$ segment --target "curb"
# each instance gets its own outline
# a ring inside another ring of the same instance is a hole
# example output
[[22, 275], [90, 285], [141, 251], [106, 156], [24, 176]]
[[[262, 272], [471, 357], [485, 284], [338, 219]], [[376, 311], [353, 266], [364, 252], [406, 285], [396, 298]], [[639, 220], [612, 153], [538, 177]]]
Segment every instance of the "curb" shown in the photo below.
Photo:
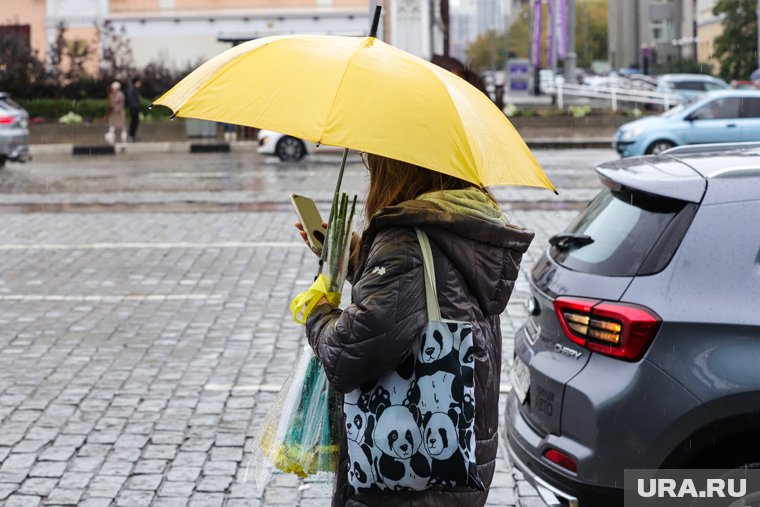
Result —
[[[113, 146], [105, 145], [76, 145], [71, 143], [51, 144], [36, 144], [30, 145], [30, 154], [35, 155], [61, 155], [65, 154], [78, 156], [101, 155], [107, 150], [110, 154], [171, 153], [208, 153], [231, 152], [255, 152], [259, 145], [257, 141], [239, 141], [231, 143], [217, 142], [202, 142], [181, 141], [177, 142], [155, 142], [117, 143]], [[530, 149], [588, 149], [613, 148], [613, 138], [587, 138], [583, 139], [561, 138], [538, 138], [525, 140]]]

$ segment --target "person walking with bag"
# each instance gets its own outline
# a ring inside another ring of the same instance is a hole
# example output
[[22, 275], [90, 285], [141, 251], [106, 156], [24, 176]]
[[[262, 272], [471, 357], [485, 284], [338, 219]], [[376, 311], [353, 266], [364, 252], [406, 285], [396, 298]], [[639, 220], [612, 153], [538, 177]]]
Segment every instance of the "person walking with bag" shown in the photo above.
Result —
[[533, 233], [510, 225], [491, 194], [462, 180], [396, 160], [370, 154], [364, 158], [371, 177], [365, 204], [367, 226], [353, 251], [348, 277], [353, 284], [350, 305], [344, 309], [334, 308], [323, 299], [309, 316], [306, 325], [307, 337], [333, 388], [343, 395], [344, 423], [332, 506], [484, 506], [494, 472], [498, 443], [498, 406], [502, 351], [500, 317], [508, 302], [522, 257], [533, 238]]
[[116, 139], [116, 129], [120, 129], [121, 141], [123, 143], [127, 141], [126, 122], [125, 111], [124, 107], [125, 103], [125, 98], [124, 94], [121, 90], [121, 85], [118, 81], [114, 81], [111, 85], [108, 96], [109, 126], [109, 130], [105, 135], [106, 141], [110, 144], [114, 144]]

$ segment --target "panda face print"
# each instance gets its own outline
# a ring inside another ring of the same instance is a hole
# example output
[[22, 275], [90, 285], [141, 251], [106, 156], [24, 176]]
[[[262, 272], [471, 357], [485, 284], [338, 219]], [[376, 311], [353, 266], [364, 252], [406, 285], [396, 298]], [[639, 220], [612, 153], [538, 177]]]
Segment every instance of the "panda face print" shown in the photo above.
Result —
[[468, 333], [465, 337], [463, 332], [463, 339], [460, 346], [459, 351], [459, 360], [462, 365], [473, 365], [474, 360], [473, 338], [472, 333]]
[[403, 378], [400, 374], [395, 371], [392, 371], [385, 376], [383, 380], [384, 386], [388, 394], [388, 401], [390, 405], [399, 405], [403, 404], [407, 397], [407, 395], [411, 386], [412, 380]]
[[402, 460], [411, 458], [421, 446], [422, 438], [420, 431], [410, 410], [403, 406], [392, 406], [384, 410], [375, 427], [373, 437], [375, 445], [385, 454]]
[[365, 431], [367, 426], [367, 415], [355, 405], [344, 404], [344, 409], [346, 429], [347, 439], [361, 444], [364, 440]]
[[424, 376], [418, 379], [417, 386], [420, 394], [420, 398], [417, 406], [421, 413], [448, 412], [451, 407], [457, 405], [461, 398], [461, 394], [454, 393], [458, 386], [461, 387], [461, 383], [455, 381], [455, 375], [447, 372], [439, 371], [432, 375]]
[[349, 483], [354, 489], [365, 488], [369, 488], [375, 482], [375, 478], [369, 458], [362, 447], [354, 441], [348, 441], [349, 467], [348, 473], [349, 479]]
[[451, 457], [458, 449], [458, 443], [459, 435], [454, 423], [449, 415], [439, 412], [431, 415], [424, 430], [424, 441], [425, 447], [429, 455], [434, 459], [441, 460], [445, 460]]
[[443, 327], [433, 329], [428, 328], [423, 334], [422, 346], [419, 355], [420, 362], [428, 364], [444, 357], [452, 351], [453, 345], [453, 336]]

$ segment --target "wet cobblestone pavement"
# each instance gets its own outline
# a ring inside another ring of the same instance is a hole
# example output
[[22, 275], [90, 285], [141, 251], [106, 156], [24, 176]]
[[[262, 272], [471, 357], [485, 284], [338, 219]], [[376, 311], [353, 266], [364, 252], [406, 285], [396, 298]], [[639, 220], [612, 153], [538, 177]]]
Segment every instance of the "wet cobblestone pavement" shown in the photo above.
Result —
[[[169, 213], [143, 212], [20, 213], [5, 209], [0, 245], [0, 498], [5, 506], [66, 505], [99, 506], [186, 506], [329, 505], [328, 493], [316, 485], [290, 477], [278, 477], [259, 495], [252, 484], [241, 482], [249, 457], [248, 448], [253, 434], [306, 340], [302, 329], [290, 319], [288, 305], [292, 297], [310, 284], [316, 261], [294, 235], [292, 212], [280, 205], [290, 191], [328, 197], [333, 180], [311, 166], [292, 168], [266, 162], [257, 177], [267, 184], [258, 189], [203, 187], [212, 199], [236, 201], [229, 193], [240, 192], [248, 201], [275, 202], [274, 211]], [[502, 323], [504, 338], [503, 392], [508, 389], [506, 371], [512, 355], [511, 337], [526, 315], [523, 305], [529, 293], [525, 276], [551, 235], [562, 229], [576, 213], [561, 199], [555, 209], [511, 209], [512, 221], [536, 231], [536, 239], [523, 262], [521, 275]], [[12, 182], [21, 170], [33, 181], [56, 164], [13, 166], [0, 177], [0, 206], [48, 199], [60, 205], [70, 195], [82, 201], [106, 197], [115, 188], [76, 188], [68, 174], [51, 193], [27, 183]], [[489, 505], [542, 506], [535, 492], [509, 464], [505, 452], [502, 441]], [[566, 192], [577, 191], [577, 202], [599, 190], [586, 156], [569, 168], [559, 159], [549, 177], [579, 183]], [[160, 205], [168, 195], [187, 203], [195, 180], [168, 188], [135, 187], [116, 200], [128, 208], [150, 198]], [[533, 190], [498, 190], [505, 203], [532, 202]], [[345, 185], [360, 187], [364, 177], [362, 168], [351, 166]], [[185, 172], [196, 172], [200, 162], [195, 158]]]

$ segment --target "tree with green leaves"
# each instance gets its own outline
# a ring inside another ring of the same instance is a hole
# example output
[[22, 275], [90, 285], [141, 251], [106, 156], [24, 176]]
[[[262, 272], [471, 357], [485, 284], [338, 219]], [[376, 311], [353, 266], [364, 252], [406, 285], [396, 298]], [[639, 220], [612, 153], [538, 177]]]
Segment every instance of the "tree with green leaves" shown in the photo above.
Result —
[[758, 43], [757, 38], [757, 0], [718, 0], [713, 10], [714, 15], [723, 17], [723, 33], [715, 39], [713, 57], [720, 62], [720, 76], [726, 80], [738, 79], [740, 80], [749, 79], [750, 74], [758, 67], [757, 56]]

